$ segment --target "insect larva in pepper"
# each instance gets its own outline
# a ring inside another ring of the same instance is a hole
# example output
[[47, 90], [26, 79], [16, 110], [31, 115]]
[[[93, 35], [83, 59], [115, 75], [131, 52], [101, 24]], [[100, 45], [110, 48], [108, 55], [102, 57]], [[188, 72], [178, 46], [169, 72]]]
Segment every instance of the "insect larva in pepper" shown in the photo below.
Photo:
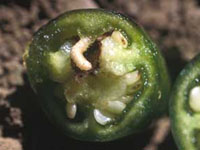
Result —
[[165, 63], [163, 58], [155, 45], [141, 28], [132, 20], [118, 13], [97, 9], [89, 9], [87, 10], [78, 10], [67, 12], [45, 25], [35, 34], [26, 51], [24, 60], [26, 65], [29, 78], [31, 85], [42, 99], [40, 102], [43, 109], [51, 121], [53, 122], [67, 135], [80, 140], [95, 141], [108, 141], [120, 138], [139, 131], [148, 125], [152, 119], [166, 111], [167, 107], [170, 83]]

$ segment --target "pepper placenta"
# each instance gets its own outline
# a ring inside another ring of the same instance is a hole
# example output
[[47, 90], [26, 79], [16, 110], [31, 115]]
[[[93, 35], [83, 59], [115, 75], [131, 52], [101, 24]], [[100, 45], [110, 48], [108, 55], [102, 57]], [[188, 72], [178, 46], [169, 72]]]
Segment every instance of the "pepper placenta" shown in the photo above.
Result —
[[32, 88], [41, 96], [40, 102], [49, 119], [53, 122], [69, 136], [82, 140], [95, 141], [107, 141], [116, 139], [138, 131], [142, 129], [156, 116], [158, 116], [167, 109], [167, 97], [169, 94], [169, 87], [170, 85], [167, 70], [163, 58], [155, 45], [141, 28], [130, 19], [120, 14], [103, 10], [95, 9], [90, 9], [86, 10], [77, 10], [65, 13], [44, 26], [35, 34], [26, 51], [24, 57], [25, 63]]
[[181, 150], [199, 150], [200, 148], [200, 55], [193, 60], [182, 70], [177, 79], [174, 88], [173, 86], [172, 95], [170, 101], [170, 115], [172, 127], [172, 132], [173, 134], [178, 147]]

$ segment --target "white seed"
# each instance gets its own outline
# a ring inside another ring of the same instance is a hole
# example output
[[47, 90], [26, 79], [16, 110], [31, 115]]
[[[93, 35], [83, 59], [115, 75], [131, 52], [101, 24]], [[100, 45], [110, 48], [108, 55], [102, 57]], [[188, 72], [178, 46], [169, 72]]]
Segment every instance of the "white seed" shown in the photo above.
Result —
[[108, 101], [107, 103], [106, 110], [112, 113], [117, 114], [123, 113], [121, 112], [124, 110], [126, 106], [127, 105], [120, 101]]
[[75, 118], [77, 110], [77, 105], [72, 103], [67, 103], [67, 107], [66, 105], [67, 109], [66, 107], [67, 111], [66, 109], [67, 113], [68, 118], [73, 119]]
[[129, 95], [130, 96], [122, 96], [121, 98], [121, 102], [125, 103], [126, 104], [130, 103], [133, 98], [133, 97]]
[[92, 113], [94, 113], [94, 117], [97, 122], [98, 123], [102, 125], [105, 125], [111, 121], [111, 118], [108, 117], [104, 115], [99, 111], [101, 110], [95, 109], [94, 108], [94, 112]]
[[126, 38], [124, 37], [122, 33], [118, 31], [114, 31], [111, 36], [112, 39], [116, 41], [116, 42], [120, 44], [124, 47], [126, 48], [128, 46], [128, 42]]
[[159, 89], [158, 94], [158, 99], [160, 100], [162, 96], [162, 93]]
[[72, 47], [71, 54], [71, 58], [76, 65], [76, 66], [82, 70], [86, 71], [92, 69], [92, 64], [85, 58], [83, 54], [87, 49], [91, 43], [93, 41], [90, 38], [86, 37], [81, 39]]
[[139, 71], [133, 71], [135, 72], [128, 73], [124, 76], [126, 84], [128, 85], [132, 85], [136, 83], [138, 80], [139, 82], [141, 75], [140, 77]]
[[189, 104], [191, 108], [194, 112], [200, 112], [200, 86], [198, 86], [194, 87], [190, 92], [189, 97]]

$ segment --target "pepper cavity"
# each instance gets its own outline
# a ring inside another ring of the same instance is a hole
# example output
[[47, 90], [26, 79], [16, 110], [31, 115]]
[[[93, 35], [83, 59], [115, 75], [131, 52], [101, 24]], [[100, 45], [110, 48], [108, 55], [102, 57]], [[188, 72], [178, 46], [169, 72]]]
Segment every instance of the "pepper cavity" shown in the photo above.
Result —
[[[95, 41], [88, 37], [80, 38], [75, 44], [71, 46], [70, 55], [72, 61], [69, 68], [72, 70], [74, 69], [73, 73], [71, 73], [72, 79], [66, 81], [62, 80], [65, 87], [65, 91], [64, 94], [67, 101], [66, 111], [69, 119], [74, 119], [78, 110], [77, 104], [84, 105], [89, 105], [93, 107], [93, 115], [96, 122], [102, 125], [112, 122], [118, 117], [118, 115], [122, 114], [132, 99], [129, 93], [133, 94], [135, 91], [134, 89], [130, 91], [131, 87], [135, 88], [135, 85], [141, 85], [141, 73], [133, 67], [126, 67], [131, 65], [133, 66], [132, 62], [125, 62], [124, 65], [121, 61], [121, 58], [126, 57], [133, 54], [135, 52], [132, 50], [127, 50], [128, 43], [127, 40], [120, 31], [114, 31], [111, 33], [102, 35]], [[51, 64], [53, 64], [53, 68], [57, 68], [56, 64], [63, 60], [62, 63], [65, 63], [65, 59], [62, 59], [63, 55], [54, 53], [51, 57]], [[64, 68], [59, 68], [61, 75]], [[92, 46], [97, 42], [98, 46], [94, 47]], [[96, 49], [97, 53], [94, 52], [96, 47], [97, 51]], [[72, 67], [74, 63], [75, 67]]]

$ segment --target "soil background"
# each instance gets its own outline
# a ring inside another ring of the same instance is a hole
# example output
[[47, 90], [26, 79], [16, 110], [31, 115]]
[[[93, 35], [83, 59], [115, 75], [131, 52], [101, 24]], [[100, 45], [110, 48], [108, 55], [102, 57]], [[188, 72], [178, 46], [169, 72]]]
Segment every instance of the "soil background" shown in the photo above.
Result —
[[170, 131], [170, 123], [167, 115], [153, 122], [151, 126], [143, 132], [116, 141], [103, 143], [98, 143], [82, 142], [66, 137], [48, 121], [37, 102], [40, 98], [35, 95], [30, 87], [27, 77], [25, 69], [22, 64], [22, 56], [26, 45], [35, 31], [51, 19], [66, 11], [81, 8], [101, 8], [118, 11], [131, 17], [146, 30], [157, 44], [166, 59], [170, 74], [173, 82], [178, 74], [185, 64], [193, 58], [200, 50], [200, 46], [199, 42], [200, 36], [200, 0], [0, 0], [0, 150], [65, 150], [69, 149], [74, 150], [92, 150], [123, 149], [146, 150], [177, 150]]

